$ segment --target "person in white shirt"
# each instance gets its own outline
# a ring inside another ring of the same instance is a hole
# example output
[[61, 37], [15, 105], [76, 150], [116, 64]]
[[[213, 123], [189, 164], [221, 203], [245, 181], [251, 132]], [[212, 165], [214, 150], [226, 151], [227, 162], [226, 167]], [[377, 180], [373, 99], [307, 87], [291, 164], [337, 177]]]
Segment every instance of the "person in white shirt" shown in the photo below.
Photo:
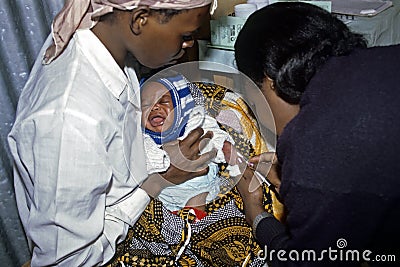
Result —
[[[184, 49], [193, 45], [193, 34], [208, 16], [211, 0], [176, 1], [68, 0], [52, 24], [52, 36], [45, 43], [20, 97], [15, 122], [8, 139], [14, 162], [14, 178], [16, 198], [20, 216], [32, 254], [31, 266], [96, 266], [106, 264], [114, 255], [117, 243], [124, 239], [129, 226], [134, 224], [149, 202], [149, 196], [155, 196], [165, 184], [158, 174], [147, 178], [141, 124], [139, 85], [134, 69], [127, 63], [128, 54], [145, 66], [155, 68], [174, 63], [184, 54]], [[204, 138], [209, 138], [211, 133], [203, 134], [203, 129], [196, 129], [185, 139], [169, 149], [179, 149], [194, 164], [195, 172], [182, 171], [176, 167], [179, 162], [173, 163], [163, 175], [166, 181], [178, 184], [194, 177], [207, 173], [206, 165], [215, 155], [215, 150], [199, 156], [199, 150], [195, 149]]]

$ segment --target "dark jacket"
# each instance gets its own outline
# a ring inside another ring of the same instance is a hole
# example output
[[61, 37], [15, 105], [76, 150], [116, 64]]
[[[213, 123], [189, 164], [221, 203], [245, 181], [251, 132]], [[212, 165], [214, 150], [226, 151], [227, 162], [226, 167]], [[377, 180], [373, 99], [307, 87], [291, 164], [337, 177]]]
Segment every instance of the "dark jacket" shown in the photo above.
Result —
[[[272, 219], [264, 219], [257, 228], [257, 237], [264, 246], [266, 242], [270, 250], [283, 248], [288, 252], [293, 249], [301, 251], [305, 249], [321, 250], [336, 250], [337, 259], [333, 262], [327, 253], [324, 257], [325, 263], [313, 261], [299, 265], [335, 266], [360, 265], [350, 259], [358, 254], [348, 250], [358, 250], [360, 261], [364, 251], [368, 250], [369, 266], [382, 266], [382, 262], [375, 262], [375, 255], [396, 255], [397, 264], [400, 264], [400, 90], [400, 46], [392, 46], [357, 50], [348, 56], [331, 58], [313, 77], [301, 99], [299, 114], [287, 125], [278, 141], [277, 152], [281, 167], [282, 175], [281, 196], [287, 209], [287, 217], [285, 231]], [[277, 260], [275, 256], [272, 266], [285, 266], [290, 264]], [[335, 253], [331, 251], [332, 258]]]

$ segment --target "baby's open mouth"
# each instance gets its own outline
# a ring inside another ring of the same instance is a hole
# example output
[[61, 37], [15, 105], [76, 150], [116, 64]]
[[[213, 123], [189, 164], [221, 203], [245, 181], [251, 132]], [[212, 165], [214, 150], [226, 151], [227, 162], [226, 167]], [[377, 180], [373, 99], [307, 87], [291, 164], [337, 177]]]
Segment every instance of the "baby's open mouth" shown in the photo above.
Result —
[[154, 127], [162, 126], [164, 124], [165, 120], [165, 118], [161, 116], [154, 116], [149, 119], [150, 124]]

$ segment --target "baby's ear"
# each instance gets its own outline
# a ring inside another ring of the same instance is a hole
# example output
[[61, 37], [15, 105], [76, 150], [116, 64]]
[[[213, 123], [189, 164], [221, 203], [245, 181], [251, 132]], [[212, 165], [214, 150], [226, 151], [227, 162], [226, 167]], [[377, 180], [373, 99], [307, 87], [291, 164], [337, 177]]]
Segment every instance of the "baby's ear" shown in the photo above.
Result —
[[139, 7], [131, 11], [130, 26], [132, 31], [135, 35], [139, 35], [142, 31], [144, 25], [145, 26], [147, 23], [148, 18], [150, 14], [150, 9], [147, 7]]

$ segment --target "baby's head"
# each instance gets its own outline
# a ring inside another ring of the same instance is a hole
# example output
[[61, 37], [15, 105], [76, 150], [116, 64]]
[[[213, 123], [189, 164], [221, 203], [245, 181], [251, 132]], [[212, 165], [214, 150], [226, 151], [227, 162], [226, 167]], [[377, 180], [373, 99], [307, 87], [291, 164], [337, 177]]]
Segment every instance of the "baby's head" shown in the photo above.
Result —
[[172, 125], [174, 121], [174, 106], [171, 94], [167, 88], [162, 84], [158, 82], [154, 81], [150, 81], [143, 86], [141, 94], [142, 123], [143, 127], [151, 131], [159, 133], [168, 130]]
[[143, 84], [141, 91], [142, 117], [142, 127], [144, 127], [144, 131], [152, 137], [158, 145], [174, 140], [183, 135], [185, 127], [189, 119], [189, 115], [195, 106], [195, 102], [191, 94], [191, 88], [193, 85], [183, 76], [174, 72], [171, 76], [159, 78], [152, 78]]

